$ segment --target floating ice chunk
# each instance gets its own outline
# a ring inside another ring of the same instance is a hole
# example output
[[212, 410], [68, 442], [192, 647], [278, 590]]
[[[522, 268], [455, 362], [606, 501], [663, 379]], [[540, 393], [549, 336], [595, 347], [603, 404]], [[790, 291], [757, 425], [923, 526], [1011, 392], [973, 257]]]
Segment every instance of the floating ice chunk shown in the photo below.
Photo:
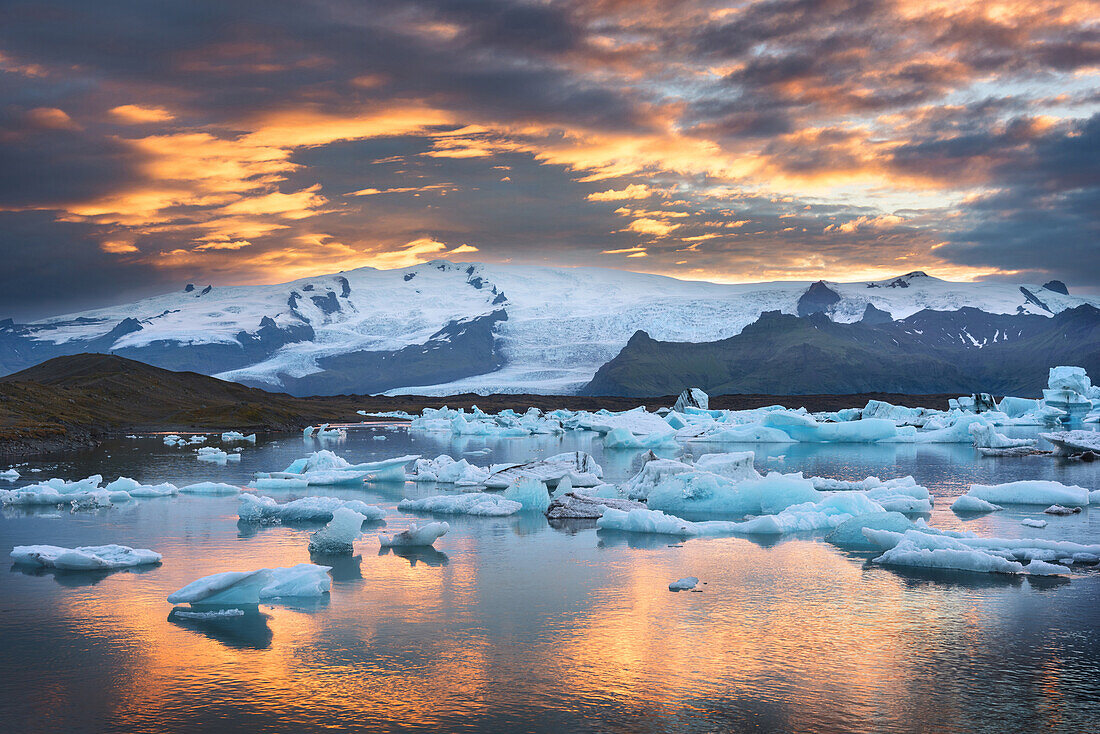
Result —
[[241, 493], [241, 488], [231, 484], [212, 482], [202, 482], [180, 487], [179, 493], [188, 494], [215, 496], [222, 496], [235, 495]]
[[164, 483], [153, 485], [144, 485], [130, 478], [120, 477], [105, 487], [107, 492], [127, 492], [131, 497], [140, 498], [149, 498], [171, 496], [177, 495], [180, 491], [176, 486], [170, 483]]
[[413, 524], [409, 529], [393, 535], [379, 535], [380, 546], [384, 548], [391, 547], [417, 546], [421, 547], [433, 545], [435, 541], [449, 530], [449, 524], [445, 522], [433, 522], [420, 527]]
[[188, 444], [192, 445], [205, 443], [207, 441], [207, 437], [204, 435], [191, 435], [188, 440]]
[[221, 434], [221, 439], [223, 443], [246, 442], [255, 444], [257, 439], [255, 433], [247, 435], [237, 431], [229, 431]]
[[306, 497], [280, 504], [271, 497], [241, 494], [238, 512], [239, 519], [246, 522], [259, 523], [282, 522], [286, 523], [305, 522], [326, 522], [331, 520], [335, 511], [341, 508], [350, 509], [362, 515], [368, 520], [375, 521], [382, 520], [385, 516], [385, 511], [376, 506], [370, 505], [358, 500], [346, 500], [330, 497]]
[[125, 568], [160, 563], [163, 555], [147, 549], [136, 549], [120, 545], [112, 545], [78, 547], [73, 549], [49, 545], [15, 546], [10, 555], [14, 563], [22, 565], [55, 568], [61, 570], [96, 570]]
[[968, 429], [973, 439], [973, 445], [977, 448], [1000, 449], [1034, 447], [1037, 441], [1031, 439], [1013, 439], [995, 431], [994, 426], [978, 423], [972, 423]]
[[968, 491], [969, 495], [991, 502], [1001, 504], [1038, 504], [1042, 505], [1057, 504], [1065, 506], [1087, 506], [1090, 500], [1089, 491], [1076, 485], [1068, 486], [1055, 481], [1035, 480], [1025, 480], [996, 485], [972, 485]]
[[1088, 395], [1092, 383], [1084, 368], [1073, 366], [1058, 366], [1050, 368], [1048, 376], [1048, 388], [1054, 390], [1071, 390], [1082, 395]]
[[749, 424], [728, 428], [722, 427], [726, 424], [715, 424], [712, 430], [688, 439], [693, 442], [708, 443], [796, 443], [795, 439], [782, 430], [757, 424]]
[[760, 479], [734, 482], [714, 474], [692, 472], [671, 476], [649, 492], [647, 503], [650, 508], [675, 513], [709, 513], [735, 515], [777, 513], [794, 504], [819, 502], [823, 497], [801, 474], [787, 475], [773, 472]]
[[519, 503], [524, 511], [535, 511], [544, 513], [549, 509], [550, 497], [546, 484], [533, 477], [521, 477], [516, 479], [514, 483], [505, 490], [504, 497], [509, 500]]
[[167, 600], [172, 603], [243, 605], [281, 598], [319, 597], [329, 592], [331, 585], [331, 579], [328, 574], [330, 567], [311, 564], [300, 564], [296, 566], [264, 569], [248, 572], [224, 572], [204, 577], [190, 583], [170, 595]]
[[695, 588], [699, 583], [699, 579], [696, 577], [685, 577], [671, 583], [668, 586], [669, 590], [675, 592], [691, 590]]
[[174, 434], [171, 434], [163, 437], [163, 443], [168, 446], [172, 446], [183, 445], [187, 442], [179, 436]]
[[311, 486], [327, 486], [343, 484], [357, 484], [363, 481], [405, 481], [405, 465], [419, 457], [415, 455], [402, 456], [375, 462], [368, 462], [354, 465], [329, 450], [320, 450], [307, 457], [296, 460], [282, 472], [260, 473], [256, 475], [257, 479], [289, 479], [304, 480]]
[[132, 499], [127, 491], [109, 491], [98, 488], [102, 480], [102, 475], [95, 475], [82, 480], [70, 482], [57, 478], [50, 479], [40, 484], [26, 486], [11, 490], [0, 490], [0, 502], [5, 505], [41, 506], [76, 503], [81, 508], [110, 506], [112, 502], [123, 502]]
[[471, 465], [464, 459], [456, 460], [447, 455], [441, 455], [431, 460], [417, 459], [411, 472], [406, 477], [414, 482], [433, 482], [473, 486], [481, 484], [489, 477], [490, 471], [486, 468]]
[[1004, 509], [1003, 507], [986, 501], [970, 494], [966, 494], [958, 497], [951, 506], [952, 510], [957, 513], [985, 513], [997, 511]]
[[207, 621], [245, 616], [245, 610], [234, 608], [206, 611], [188, 611], [181, 608], [173, 610], [172, 614], [177, 617], [188, 619], [203, 621]]
[[664, 432], [657, 432], [641, 435], [637, 435], [625, 428], [614, 428], [604, 436], [604, 448], [623, 448], [628, 449], [655, 448], [675, 442], [675, 433], [671, 430]]
[[913, 522], [904, 515], [898, 512], [874, 512], [849, 518], [838, 525], [824, 538], [825, 541], [842, 548], [865, 550], [875, 550], [879, 547], [870, 541], [862, 531], [866, 528], [902, 533], [916, 527]]
[[1081, 507], [1074, 507], [1070, 508], [1055, 504], [1048, 507], [1044, 510], [1045, 514], [1060, 516], [1065, 516], [1079, 513], [1082, 511]]
[[398, 510], [405, 512], [421, 512], [456, 515], [461, 514], [480, 516], [509, 516], [523, 509], [522, 504], [497, 494], [478, 492], [449, 495], [442, 495], [413, 499], [403, 499], [398, 505]]
[[546, 512], [547, 517], [551, 519], [596, 519], [602, 516], [608, 508], [626, 511], [637, 509], [646, 509], [646, 504], [616, 497], [604, 497], [594, 494], [586, 494], [578, 492], [566, 492], [561, 494], [555, 493]]
[[20, 478], [20, 474], [15, 468], [10, 468], [0, 473], [0, 479], [11, 481], [15, 481]]
[[935, 411], [925, 408], [913, 408], [896, 405], [886, 402], [872, 399], [868, 401], [864, 408], [859, 413], [859, 417], [864, 420], [871, 419], [879, 419], [890, 420], [896, 425], [906, 425], [921, 426]]
[[1028, 527], [1037, 528], [1045, 528], [1048, 523], [1044, 520], [1030, 518], [1026, 518], [1021, 520], [1020, 524]]
[[1010, 418], [1020, 418], [1031, 413], [1037, 412], [1040, 408], [1040, 400], [1033, 399], [1005, 396], [998, 405], [998, 409], [1003, 412]]
[[[885, 530], [865, 529], [863, 534], [883, 551], [892, 548], [906, 538], [918, 540], [926, 545], [939, 543], [938, 547], [959, 547], [972, 550], [977, 550], [1016, 561], [1044, 560], [1051, 561], [1056, 560], [1072, 563], [1074, 555], [1081, 553], [1100, 555], [1100, 545], [1087, 545], [1066, 541], [1056, 541], [1037, 538], [983, 538], [967, 534], [933, 530], [924, 526], [904, 534]], [[939, 541], [920, 540], [917, 536], [942, 537], [952, 541], [954, 545]]]
[[304, 489], [309, 486], [309, 481], [305, 479], [260, 477], [254, 480], [249, 483], [249, 487], [254, 489], [267, 491], [274, 490], [283, 490]]
[[[919, 567], [991, 573], [1020, 574], [1024, 571], [1023, 564], [983, 550], [972, 548], [950, 537], [911, 530], [905, 532], [895, 545], [872, 561], [884, 565]], [[867, 529], [863, 532], [870, 538], [876, 531]]]
[[341, 507], [333, 511], [331, 520], [325, 527], [311, 535], [308, 548], [310, 552], [329, 555], [348, 554], [353, 553], [353, 543], [362, 536], [362, 524], [368, 520], [366, 516], [346, 507]]
[[809, 502], [791, 506], [776, 514], [769, 514], [734, 524], [733, 532], [743, 534], [763, 535], [810, 531], [833, 528], [854, 517], [885, 512], [881, 506], [860, 493], [844, 492], [832, 495], [817, 503]]
[[742, 452], [714, 453], [699, 456], [694, 465], [695, 470], [707, 472], [721, 476], [732, 481], [758, 480], [763, 477], [754, 469], [754, 452], [750, 451]]
[[682, 519], [657, 510], [635, 509], [627, 511], [608, 508], [596, 522], [598, 529], [687, 537], [696, 536], [715, 536], [736, 534], [739, 523], [723, 521], [711, 521], [695, 522]]
[[1060, 564], [1051, 563], [1036, 559], [1027, 564], [1025, 568], [1026, 572], [1031, 575], [1042, 576], [1051, 576], [1068, 575], [1072, 574], [1072, 570]]
[[573, 487], [586, 487], [599, 485], [603, 470], [588, 453], [578, 451], [559, 454], [542, 459], [515, 465], [508, 465], [500, 468], [490, 467], [490, 476], [483, 482], [487, 488], [504, 489], [512, 485], [516, 479], [523, 477], [532, 477], [552, 487], [557, 485], [561, 478], [568, 475]]
[[1061, 455], [1072, 455], [1091, 451], [1095, 453], [1100, 453], [1100, 431], [1080, 430], [1040, 433], [1041, 437], [1054, 445], [1057, 452]]
[[872, 419], [839, 423], [817, 423], [811, 416], [801, 415], [792, 412], [776, 413], [765, 415], [761, 422], [764, 427], [776, 427], [788, 434], [792, 439], [802, 442], [868, 443], [892, 439], [898, 435], [897, 427], [892, 420]]
[[1094, 565], [1100, 563], [1100, 555], [1094, 553], [1082, 552], [1072, 553], [1071, 559], [1073, 563], [1078, 564]]
[[196, 451], [198, 461], [214, 463], [224, 466], [230, 461], [240, 461], [240, 454], [234, 453], [228, 453], [215, 447], [201, 447]]
[[695, 469], [693, 465], [671, 459], [660, 459], [654, 458], [645, 462], [637, 474], [622, 485], [622, 493], [631, 500], [645, 500], [657, 486], [670, 477], [685, 473], [693, 473]]
[[[880, 443], [971, 443], [973, 439], [970, 432], [971, 426], [978, 424], [986, 425], [989, 419], [981, 415], [974, 414], [956, 415], [950, 424], [943, 427], [920, 431], [911, 428], [907, 431], [900, 428], [894, 437], [881, 439]], [[926, 423], [926, 427], [933, 425], [931, 421]]]
[[699, 388], [690, 388], [681, 393], [673, 406], [672, 410], [681, 413], [685, 412], [689, 408], [695, 408], [705, 410], [709, 409], [709, 397], [706, 392]]

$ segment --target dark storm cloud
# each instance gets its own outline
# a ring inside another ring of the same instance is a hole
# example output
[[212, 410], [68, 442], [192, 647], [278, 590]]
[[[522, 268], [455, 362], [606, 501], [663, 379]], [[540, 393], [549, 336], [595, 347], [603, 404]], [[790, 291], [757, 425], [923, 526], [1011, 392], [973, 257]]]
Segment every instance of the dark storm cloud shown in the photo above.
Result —
[[842, 277], [895, 268], [921, 268], [975, 277], [1015, 270], [1056, 274], [1077, 286], [1100, 287], [1096, 266], [1075, 266], [1096, 243], [1099, 26], [1091, 3], [1054, 0], [1004, 4], [853, 0], [776, 0], [743, 4], [486, 0], [322, 0], [255, 3], [26, 0], [6, 3], [0, 42], [0, 243], [28, 275], [0, 309], [26, 312], [33, 293], [49, 293], [37, 311], [66, 310], [69, 303], [137, 294], [185, 279], [276, 280], [316, 270], [402, 262], [411, 241], [425, 258], [465, 245], [491, 260], [607, 265], [699, 277]]

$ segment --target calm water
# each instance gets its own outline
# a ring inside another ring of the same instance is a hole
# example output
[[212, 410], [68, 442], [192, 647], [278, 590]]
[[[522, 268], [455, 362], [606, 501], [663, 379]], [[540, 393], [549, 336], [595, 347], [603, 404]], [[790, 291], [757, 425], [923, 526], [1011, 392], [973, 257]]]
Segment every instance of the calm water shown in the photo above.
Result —
[[[597, 533], [591, 522], [553, 528], [540, 516], [493, 519], [447, 518], [453, 529], [430, 551], [382, 555], [372, 534], [361, 540], [355, 558], [312, 560], [334, 566], [331, 598], [307, 607], [261, 605], [255, 614], [212, 623], [172, 619], [166, 595], [203, 574], [309, 562], [308, 536], [316, 527], [238, 528], [234, 498], [147, 499], [94, 512], [6, 510], [0, 520], [0, 729], [16, 732], [293, 732], [330, 730], [535, 731], [644, 732], [758, 730], [805, 732], [1097, 731], [1100, 722], [1100, 571], [1067, 580], [1033, 580], [970, 574], [903, 573], [867, 565], [867, 556], [843, 552], [809, 536], [762, 544], [739, 538], [689, 540], [680, 547], [668, 538]], [[816, 446], [757, 446], [757, 467], [843, 478], [914, 476], [939, 498], [960, 494], [970, 485], [1042, 477], [1098, 489], [1100, 466], [1045, 458], [979, 459], [968, 446]], [[91, 452], [21, 467], [25, 477], [129, 476], [145, 482], [246, 481], [254, 471], [278, 470], [321, 445], [296, 436], [262, 437], [237, 466], [217, 467], [196, 461], [191, 450], [164, 447], [158, 439], [115, 441]], [[450, 438], [369, 428], [351, 431], [347, 441], [326, 445], [354, 462], [415, 452], [429, 456], [490, 447], [493, 453], [470, 460], [483, 465], [582, 448], [595, 454], [611, 481], [624, 479], [635, 452], [604, 452], [592, 434], [496, 440]], [[11, 567], [6, 550], [17, 544], [89, 545], [113, 542], [164, 553], [164, 564], [149, 571], [96, 574], [26, 573]], [[1050, 517], [1046, 530], [1024, 529], [1018, 521], [1038, 511], [1011, 510], [963, 523], [941, 498], [930, 523], [991, 534], [1100, 542], [1100, 507], [1068, 518]], [[357, 497], [389, 509], [389, 530], [417, 520], [394, 509], [401, 497], [437, 493], [430, 487], [394, 484], [362, 490], [319, 490], [315, 494]], [[692, 574], [706, 582], [703, 593], [669, 593], [667, 583]]]

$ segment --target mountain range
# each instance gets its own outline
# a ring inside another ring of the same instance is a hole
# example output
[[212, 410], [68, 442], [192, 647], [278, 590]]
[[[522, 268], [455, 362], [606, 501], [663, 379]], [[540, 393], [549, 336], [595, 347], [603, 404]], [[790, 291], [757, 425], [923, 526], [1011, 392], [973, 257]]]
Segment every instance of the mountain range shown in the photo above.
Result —
[[930, 392], [1011, 389], [1037, 393], [1037, 375], [1052, 364], [1069, 361], [1085, 365], [1096, 353], [1097, 300], [1070, 295], [1063, 284], [956, 283], [915, 272], [879, 281], [721, 284], [596, 268], [562, 268], [435, 261], [395, 270], [360, 269], [273, 285], [220, 287], [189, 284], [175, 292], [130, 303], [24, 323], [0, 320], [0, 374], [7, 374], [54, 357], [87, 352], [109, 353], [172, 370], [191, 370], [251, 386], [299, 395], [389, 392], [443, 395], [463, 392], [648, 395], [675, 393], [682, 384], [719, 392], [809, 393], [879, 391]]

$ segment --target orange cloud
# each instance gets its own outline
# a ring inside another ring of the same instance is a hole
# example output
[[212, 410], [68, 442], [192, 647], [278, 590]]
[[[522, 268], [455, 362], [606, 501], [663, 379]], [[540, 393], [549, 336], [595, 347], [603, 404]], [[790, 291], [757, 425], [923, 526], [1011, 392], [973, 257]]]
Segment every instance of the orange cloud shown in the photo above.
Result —
[[173, 119], [173, 115], [163, 108], [157, 107], [151, 107], [129, 104], [115, 107], [110, 110], [111, 114], [125, 123], [134, 124], [139, 124], [168, 121]]

